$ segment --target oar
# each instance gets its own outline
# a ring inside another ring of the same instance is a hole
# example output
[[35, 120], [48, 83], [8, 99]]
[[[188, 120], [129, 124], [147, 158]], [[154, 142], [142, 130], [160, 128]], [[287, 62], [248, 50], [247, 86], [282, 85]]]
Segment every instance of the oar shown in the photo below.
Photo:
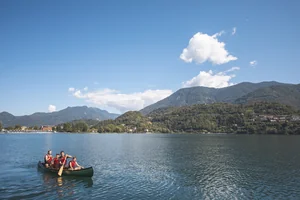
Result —
[[63, 171], [64, 166], [67, 159], [66, 156], [62, 166], [60, 168], [58, 172], [58, 175], [61, 176]]

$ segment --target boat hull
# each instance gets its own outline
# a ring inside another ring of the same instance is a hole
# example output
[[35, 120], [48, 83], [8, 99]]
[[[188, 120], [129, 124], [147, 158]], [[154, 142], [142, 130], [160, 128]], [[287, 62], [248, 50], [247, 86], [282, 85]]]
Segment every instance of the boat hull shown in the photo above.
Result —
[[[94, 173], [93, 168], [91, 167], [87, 168], [86, 168], [79, 170], [73, 170], [64, 169], [62, 175], [63, 176], [68, 176], [85, 177], [92, 177]], [[56, 174], [58, 176], [58, 169], [46, 168], [43, 163], [39, 161], [38, 164], [38, 169], [46, 173]]]

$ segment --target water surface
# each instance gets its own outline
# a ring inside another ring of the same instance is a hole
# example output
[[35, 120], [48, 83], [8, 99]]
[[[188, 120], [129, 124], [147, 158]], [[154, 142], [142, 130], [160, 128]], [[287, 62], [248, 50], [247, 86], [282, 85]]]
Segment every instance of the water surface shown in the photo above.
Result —
[[[296, 136], [217, 135], [159, 134], [0, 134], [0, 150], [1, 154], [0, 177], [0, 199], [55, 199], [59, 198], [64, 199], [298, 199], [300, 195], [300, 137]], [[53, 154], [62, 150], [77, 157], [79, 164], [94, 167], [94, 178], [83, 178], [59, 177], [42, 173], [37, 170], [37, 162], [42, 159], [48, 149], [52, 149]]]

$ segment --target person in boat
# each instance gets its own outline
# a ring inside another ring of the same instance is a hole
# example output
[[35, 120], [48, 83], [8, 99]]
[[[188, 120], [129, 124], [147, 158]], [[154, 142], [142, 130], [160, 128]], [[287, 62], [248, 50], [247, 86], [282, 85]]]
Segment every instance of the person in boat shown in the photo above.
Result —
[[65, 165], [66, 167], [67, 163], [67, 158], [72, 158], [72, 156], [67, 154], [66, 155], [64, 151], [61, 151], [60, 154], [60, 166]]
[[53, 151], [49, 150], [48, 151], [44, 158], [45, 167], [49, 168], [47, 167], [51, 166], [52, 162], [52, 158], [53, 160], [52, 156], [52, 152]]
[[53, 164], [52, 167], [56, 169], [58, 169], [60, 166], [60, 154], [56, 154], [56, 156], [53, 160]]
[[69, 162], [69, 169], [73, 171], [74, 170], [80, 170], [84, 168], [85, 167], [80, 166], [77, 162], [77, 161], [76, 157], [73, 157], [72, 161]]

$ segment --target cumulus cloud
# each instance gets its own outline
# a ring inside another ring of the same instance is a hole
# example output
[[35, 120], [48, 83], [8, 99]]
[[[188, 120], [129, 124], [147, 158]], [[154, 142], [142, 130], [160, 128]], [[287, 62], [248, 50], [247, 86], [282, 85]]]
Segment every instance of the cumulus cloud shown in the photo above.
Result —
[[67, 90], [70, 92], [74, 92], [75, 90], [75, 88], [71, 87]]
[[84, 89], [82, 90], [87, 91], [88, 89], [88, 87], [84, 87]]
[[232, 35], [235, 35], [236, 33], [236, 27], [234, 27], [232, 31]]
[[51, 112], [57, 111], [56, 110], [56, 106], [54, 105], [49, 105], [48, 107], [48, 111]]
[[232, 68], [223, 72], [215, 73], [211, 70], [207, 71], [200, 71], [200, 73], [196, 76], [189, 80], [182, 83], [182, 87], [186, 87], [201, 86], [207, 87], [220, 88], [227, 87], [232, 85], [234, 84], [230, 82], [231, 79], [235, 77], [235, 75], [233, 74], [228, 74], [226, 73], [231, 72], [241, 69], [238, 67], [232, 67]]
[[179, 58], [188, 63], [194, 62], [199, 64], [203, 63], [207, 61], [211, 62], [211, 63], [219, 65], [227, 63], [231, 61], [237, 60], [237, 57], [231, 56], [225, 48], [225, 43], [218, 41], [217, 37], [223, 35], [224, 31], [219, 32], [221, 33], [217, 33], [211, 36], [210, 35], [199, 32], [194, 35], [190, 40], [188, 46], [184, 48], [182, 53]]
[[257, 61], [255, 60], [251, 61], [250, 61], [249, 65], [250, 63], [250, 66], [256, 66], [257, 65]]
[[73, 91], [73, 96], [77, 98], [84, 99], [88, 102], [92, 103], [101, 107], [108, 107], [116, 109], [121, 112], [125, 112], [131, 110], [139, 110], [164, 98], [172, 94], [172, 90], [147, 90], [143, 92], [131, 93], [128, 94], [122, 93], [116, 90], [108, 89], [101, 90], [88, 92], [83, 92], [79, 90]]

